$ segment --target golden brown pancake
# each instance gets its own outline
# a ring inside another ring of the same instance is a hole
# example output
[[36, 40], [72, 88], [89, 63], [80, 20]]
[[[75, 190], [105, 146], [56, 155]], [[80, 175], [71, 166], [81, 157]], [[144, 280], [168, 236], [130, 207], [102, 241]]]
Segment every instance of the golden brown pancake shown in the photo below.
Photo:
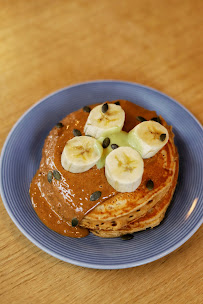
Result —
[[[61, 121], [61, 125], [52, 129], [45, 141], [42, 154], [42, 158], [39, 169], [32, 181], [30, 189], [30, 194], [34, 209], [42, 221], [50, 228], [61, 234], [73, 237], [85, 237], [88, 233], [88, 229], [95, 230], [118, 230], [132, 222], [142, 217], [162, 199], [170, 189], [175, 177], [176, 167], [178, 157], [173, 138], [173, 134], [171, 129], [161, 117], [161, 123], [168, 129], [170, 138], [167, 144], [156, 155], [151, 158], [144, 160], [144, 172], [141, 184], [134, 192], [128, 193], [119, 193], [109, 185], [105, 177], [104, 168], [98, 170], [96, 166], [85, 172], [81, 173], [71, 173], [65, 170], [61, 164], [61, 155], [66, 142], [73, 137], [73, 129], [79, 129], [84, 136], [83, 129], [89, 114], [81, 109], [70, 114]], [[120, 100], [120, 104], [126, 115], [125, 122], [123, 130], [128, 132], [138, 124], [137, 116], [141, 116], [148, 120], [158, 116], [156, 113], [145, 109], [125, 100]], [[96, 191], [101, 191], [102, 195], [97, 201], [90, 201], [90, 195]], [[60, 179], [53, 177], [50, 183], [47, 181], [47, 175], [49, 171], [59, 173]], [[149, 179], [153, 179], [154, 185], [153, 190], [147, 190], [146, 183]], [[71, 226], [72, 219], [77, 219], [79, 223], [75, 228]], [[91, 109], [96, 105], [91, 105]]]
[[176, 158], [175, 167], [175, 172], [173, 181], [171, 186], [167, 192], [162, 199], [161, 199], [141, 217], [139, 219], [135, 219], [118, 229], [104, 230], [106, 229], [99, 229], [91, 230], [92, 233], [98, 236], [106, 238], [110, 238], [122, 236], [128, 234], [132, 234], [132, 233], [140, 231], [145, 230], [148, 228], [152, 228], [160, 224], [164, 217], [167, 209], [170, 203], [174, 193], [177, 181], [178, 175], [178, 158]]
[[[91, 229], [105, 229], [116, 230], [127, 224], [129, 222], [142, 216], [158, 202], [162, 199], [169, 190], [173, 182], [176, 168], [176, 162], [177, 156], [175, 150], [173, 152], [174, 146], [170, 138], [170, 142], [161, 151], [157, 153], [156, 157], [152, 157], [151, 159], [145, 161], [144, 172], [141, 185], [137, 188], [135, 192], [127, 193], [117, 193], [114, 197], [107, 200], [102, 204], [97, 206], [95, 209], [85, 216], [81, 222], [81, 226]], [[146, 183], [149, 178], [153, 180], [155, 185], [153, 190], [147, 190]], [[160, 184], [159, 182], [162, 176], [162, 181]], [[153, 167], [157, 168], [153, 172]]]

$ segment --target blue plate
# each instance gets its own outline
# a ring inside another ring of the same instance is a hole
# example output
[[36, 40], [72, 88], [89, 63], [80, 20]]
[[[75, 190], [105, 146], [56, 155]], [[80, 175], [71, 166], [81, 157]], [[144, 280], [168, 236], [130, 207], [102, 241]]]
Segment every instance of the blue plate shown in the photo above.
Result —
[[[119, 81], [94, 81], [67, 87], [48, 96], [29, 109], [15, 125], [11, 131], [2, 150], [1, 161], [1, 194], [6, 209], [11, 218], [23, 234], [38, 247], [57, 258], [70, 263], [85, 267], [101, 269], [116, 269], [127, 268], [151, 262], [168, 254], [180, 246], [190, 238], [201, 225], [203, 216], [202, 199], [203, 193], [202, 189], [203, 173], [202, 163], [203, 139], [203, 130], [198, 121], [182, 106], [171, 98], [153, 89], [138, 84]], [[85, 105], [116, 99], [126, 99], [150, 110], [154, 110], [165, 118], [168, 123], [172, 125], [175, 135], [175, 140], [180, 156], [180, 167], [179, 180], [172, 203], [163, 222], [157, 228], [136, 233], [133, 239], [127, 242], [120, 239], [102, 239], [91, 234], [87, 237], [82, 239], [74, 239], [60, 235], [49, 229], [39, 220], [32, 207], [29, 195], [29, 185], [39, 165], [41, 157], [41, 152], [45, 138], [54, 125], [69, 113], [78, 109]]]

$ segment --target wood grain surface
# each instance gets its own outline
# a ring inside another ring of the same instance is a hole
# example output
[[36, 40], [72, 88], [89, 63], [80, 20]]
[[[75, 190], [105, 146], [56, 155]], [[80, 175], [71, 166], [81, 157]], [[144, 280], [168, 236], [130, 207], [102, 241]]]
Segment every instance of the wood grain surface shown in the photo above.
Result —
[[[105, 79], [116, 79], [136, 82], [150, 86], [167, 94], [177, 100], [196, 116], [199, 121], [203, 123], [203, 95], [202, 86], [203, 64], [203, 43], [202, 39], [203, 27], [203, 0], [141, 0], [102, 0], [98, 1], [84, 0], [51, 1], [45, 0], [0, 0], [0, 119], [1, 123], [0, 134], [1, 148], [13, 125], [27, 109], [43, 97], [52, 92], [68, 85], [90, 80]], [[203, 271], [202, 246], [202, 227], [181, 247], [167, 256], [147, 265], [121, 270], [96, 270], [79, 267], [57, 260], [39, 249], [23, 236], [9, 217], [1, 200], [0, 209], [0, 304], [15, 303], [113, 303], [142, 303], [146, 304], [169, 303], [203, 303], [202, 275]]]

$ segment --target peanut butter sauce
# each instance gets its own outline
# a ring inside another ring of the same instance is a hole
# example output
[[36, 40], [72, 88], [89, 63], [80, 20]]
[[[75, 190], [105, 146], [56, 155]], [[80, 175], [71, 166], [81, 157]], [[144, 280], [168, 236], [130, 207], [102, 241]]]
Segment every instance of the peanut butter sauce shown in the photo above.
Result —
[[[99, 204], [103, 202], [107, 199], [117, 194], [117, 193], [107, 182], [104, 172], [104, 168], [98, 170], [95, 166], [86, 172], [80, 173], [71, 173], [63, 169], [61, 162], [61, 155], [64, 147], [67, 141], [75, 136], [73, 134], [73, 129], [79, 129], [84, 136], [83, 129], [89, 114], [81, 109], [70, 114], [61, 121], [63, 125], [61, 128], [53, 127], [45, 141], [42, 153], [42, 157], [39, 168], [31, 183], [30, 190], [30, 195], [33, 206], [41, 221], [51, 229], [61, 234], [71, 237], [83, 237], [89, 234], [88, 230], [79, 226], [72, 227], [71, 222], [74, 217], [80, 222], [84, 216]], [[126, 116], [123, 130], [128, 132], [140, 122], [135, 117], [141, 116], [148, 120], [158, 115], [153, 111], [149, 111], [127, 101], [120, 101], [121, 106], [125, 112]], [[156, 160], [158, 156], [156, 154], [153, 158], [145, 160], [144, 162], [148, 169], [147, 172], [144, 172], [142, 184], [146, 181], [147, 178], [152, 178], [156, 168]], [[50, 184], [47, 178], [48, 171], [57, 170], [61, 176], [60, 180], [53, 178]], [[102, 195], [97, 201], [90, 201], [90, 195], [96, 191], [101, 191]], [[160, 174], [156, 175], [155, 184], [159, 184], [164, 181], [164, 175], [162, 171]], [[92, 104], [91, 109], [94, 107]]]

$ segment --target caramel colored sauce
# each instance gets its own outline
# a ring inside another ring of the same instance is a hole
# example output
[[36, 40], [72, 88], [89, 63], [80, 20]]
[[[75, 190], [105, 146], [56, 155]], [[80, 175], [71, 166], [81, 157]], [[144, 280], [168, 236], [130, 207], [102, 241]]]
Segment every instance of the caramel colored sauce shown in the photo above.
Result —
[[[86, 172], [80, 173], [71, 173], [63, 169], [61, 162], [61, 155], [64, 147], [67, 141], [75, 136], [73, 134], [73, 129], [79, 129], [84, 136], [83, 129], [89, 114], [81, 109], [70, 114], [62, 120], [63, 128], [53, 127], [45, 141], [42, 153], [42, 157], [39, 168], [31, 183], [30, 190], [30, 195], [33, 206], [41, 221], [51, 229], [61, 234], [71, 237], [83, 237], [88, 235], [88, 230], [79, 226], [72, 227], [71, 222], [74, 217], [80, 222], [84, 216], [99, 204], [118, 193], [107, 182], [104, 172], [104, 168], [98, 170], [95, 166]], [[142, 116], [147, 120], [157, 116], [155, 112], [147, 110], [127, 101], [119, 101], [126, 115], [123, 131], [129, 132], [133, 127], [140, 122], [135, 117]], [[144, 172], [142, 184], [155, 173], [157, 154], [153, 158], [143, 161], [147, 167], [147, 173]], [[47, 179], [48, 171], [57, 170], [61, 176], [60, 180], [53, 178], [50, 184]], [[101, 191], [102, 195], [97, 201], [90, 201], [90, 195], [96, 191]], [[161, 171], [154, 183], [159, 184], [164, 181], [164, 177]], [[91, 108], [95, 107], [92, 104]]]

